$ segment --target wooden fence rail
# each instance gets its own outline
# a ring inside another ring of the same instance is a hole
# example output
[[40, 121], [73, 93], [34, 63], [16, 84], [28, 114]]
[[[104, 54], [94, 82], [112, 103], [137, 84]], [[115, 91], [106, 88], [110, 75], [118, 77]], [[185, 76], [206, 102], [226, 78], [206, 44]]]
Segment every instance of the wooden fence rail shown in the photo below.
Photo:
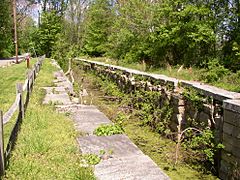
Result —
[[[2, 176], [5, 174], [5, 170], [7, 166], [11, 151], [13, 149], [16, 142], [18, 132], [23, 119], [24, 119], [24, 114], [25, 114], [32, 90], [34, 81], [35, 81], [37, 75], [41, 68], [42, 64], [43, 61], [45, 57], [44, 56], [37, 59], [39, 60], [34, 64], [33, 69], [28, 71], [27, 78], [24, 84], [20, 83], [17, 83], [16, 88], [16, 97], [15, 101], [9, 109], [4, 115], [2, 110], [0, 110], [0, 176]], [[18, 112], [16, 120], [16, 121], [12, 130], [11, 131], [8, 143], [7, 144], [6, 150], [4, 150], [4, 125], [10, 121], [14, 114], [18, 109]], [[26, 92], [25, 99], [24, 96], [24, 92]]]

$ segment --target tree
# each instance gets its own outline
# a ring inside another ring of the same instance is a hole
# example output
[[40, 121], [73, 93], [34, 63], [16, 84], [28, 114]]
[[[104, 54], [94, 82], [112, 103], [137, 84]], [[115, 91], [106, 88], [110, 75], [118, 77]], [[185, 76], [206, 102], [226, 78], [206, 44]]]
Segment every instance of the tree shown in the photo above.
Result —
[[110, 28], [113, 21], [112, 17], [113, 17], [112, 11], [112, 7], [109, 1], [107, 0], [95, 0], [90, 6], [86, 13], [86, 15], [84, 21], [83, 20], [84, 26], [84, 30], [85, 30], [83, 38], [84, 44], [84, 52], [92, 56], [100, 56], [104, 55], [107, 51], [108, 41], [108, 37], [110, 33]]
[[69, 0], [39, 0], [40, 3], [41, 1], [43, 13], [44, 12], [56, 11], [54, 12], [60, 15], [63, 16], [64, 13], [67, 7]]
[[37, 47], [38, 53], [41, 54], [46, 54], [47, 57], [50, 57], [53, 49], [53, 47], [58, 39], [58, 34], [61, 32], [62, 28], [62, 18], [54, 11], [50, 12], [46, 12], [42, 14], [42, 21], [38, 31], [37, 30], [34, 36], [33, 34], [35, 41], [35, 47]]
[[34, 34], [37, 30], [37, 26], [36, 26], [34, 21], [31, 17], [27, 16], [22, 20], [21, 24], [18, 29], [19, 49], [20, 54], [28, 52], [31, 52], [31, 54], [35, 55], [36, 52], [35, 51], [34, 43], [35, 39]]
[[196, 2], [184, 0], [179, 0], [149, 1], [147, 0], [143, 1], [134, 0], [130, 1], [125, 1], [118, 6], [117, 7], [117, 14], [110, 39], [111, 48], [109, 49], [112, 56], [118, 58], [126, 59], [133, 62], [143, 60], [150, 64], [158, 66], [167, 63], [174, 65], [179, 64], [184, 64], [187, 66], [194, 65], [200, 65], [203, 60], [214, 55], [214, 45], [216, 41], [216, 37], [214, 33], [213, 15], [211, 12], [211, 7], [206, 1]]
[[0, 3], [0, 10], [1, 8], [0, 15], [0, 52], [0, 57], [10, 57], [13, 51], [13, 47], [12, 32], [12, 27], [11, 10], [11, 4], [9, 0], [2, 0]]

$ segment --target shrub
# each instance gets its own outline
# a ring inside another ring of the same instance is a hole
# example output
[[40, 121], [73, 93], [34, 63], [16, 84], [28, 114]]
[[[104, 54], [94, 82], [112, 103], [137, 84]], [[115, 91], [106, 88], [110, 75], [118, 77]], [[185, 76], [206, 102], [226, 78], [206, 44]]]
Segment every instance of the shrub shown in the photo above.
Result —
[[216, 82], [222, 79], [225, 75], [229, 74], [229, 70], [227, 69], [222, 65], [221, 65], [217, 59], [212, 59], [214, 60], [210, 60], [207, 64], [207, 67], [202, 74], [202, 75], [201, 79], [208, 83], [211, 83]]

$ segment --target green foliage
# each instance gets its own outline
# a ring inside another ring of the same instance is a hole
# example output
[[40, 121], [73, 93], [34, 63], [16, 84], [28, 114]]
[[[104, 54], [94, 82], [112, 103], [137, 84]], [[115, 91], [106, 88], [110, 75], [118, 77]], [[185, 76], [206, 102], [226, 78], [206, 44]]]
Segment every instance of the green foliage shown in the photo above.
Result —
[[123, 112], [119, 112], [114, 120], [120, 127], [123, 127], [123, 123], [127, 121], [128, 120], [130, 116], [128, 116], [124, 113]]
[[61, 25], [62, 20], [60, 16], [54, 11], [50, 12], [46, 12], [42, 14], [41, 20], [41, 24], [39, 28], [35, 33], [34, 38], [36, 38], [35, 41], [35, 45], [33, 46], [37, 47], [37, 50], [39, 54], [46, 54], [47, 57], [50, 57], [51, 55], [56, 42], [58, 39], [60, 31], [61, 33], [62, 27], [62, 23]]
[[214, 165], [214, 156], [215, 152], [219, 149], [223, 149], [225, 147], [221, 144], [215, 144], [214, 141], [213, 131], [209, 129], [205, 129], [200, 133], [194, 133], [190, 128], [185, 135], [185, 139], [183, 144], [184, 148], [190, 150], [191, 156], [186, 158], [189, 160], [204, 163], [207, 161]]
[[188, 100], [191, 101], [191, 102], [195, 108], [196, 109], [199, 111], [201, 111], [203, 108], [203, 104], [205, 101], [205, 99], [201, 93], [200, 93], [196, 90], [192, 88], [185, 88], [183, 92], [183, 96]]
[[72, 60], [76, 55], [77, 57], [78, 52], [77, 51], [77, 47], [68, 43], [67, 40], [68, 39], [62, 38], [64, 33], [60, 33], [56, 36], [57, 40], [54, 45], [53, 48], [52, 53], [52, 57], [57, 60], [58, 63], [63, 70], [67, 71], [69, 65], [69, 61], [70, 57]]
[[110, 1], [106, 0], [97, 0], [92, 2], [90, 7], [87, 11], [86, 16], [84, 20], [85, 26], [85, 30], [83, 39], [84, 41], [84, 52], [92, 56], [101, 56], [105, 54], [107, 50], [107, 42], [109, 30], [111, 26], [112, 20], [112, 16], [113, 16], [110, 4]]
[[173, 112], [172, 107], [171, 109], [169, 105], [166, 105], [160, 109], [156, 109], [154, 113], [155, 120], [156, 124], [155, 127], [155, 131], [163, 135], [167, 135], [171, 133], [170, 126], [172, 116]]
[[208, 83], [211, 83], [219, 81], [225, 76], [228, 74], [229, 74], [229, 70], [227, 69], [222, 65], [221, 65], [217, 59], [212, 59], [214, 60], [210, 60], [207, 64], [207, 69], [203, 72], [202, 77], [203, 80]]
[[[132, 97], [132, 102], [134, 106], [138, 111], [138, 113], [137, 113], [142, 121], [142, 125], [148, 125], [155, 131], [164, 135], [171, 133], [169, 128], [171, 120], [172, 114], [172, 110], [169, 106], [169, 102], [166, 100], [162, 100], [160, 92], [152, 91], [135, 91], [135, 92]], [[159, 105], [161, 101], [164, 101], [162, 106]]]
[[113, 124], [111, 125], [101, 125], [97, 128], [94, 130], [94, 134], [98, 136], [110, 136], [116, 134], [120, 134], [124, 133], [124, 131], [123, 127], [118, 124]]
[[38, 30], [36, 25], [35, 24], [34, 20], [30, 17], [26, 17], [23, 21], [21, 25], [23, 27], [19, 27], [18, 32], [19, 49], [19, 53], [21, 54], [26, 53], [31, 53], [31, 56], [34, 57], [36, 56], [37, 50], [35, 46], [35, 42], [36, 44], [39, 43], [34, 41], [36, 41], [35, 37]]
[[188, 66], [195, 64], [198, 65], [208, 56], [212, 56], [214, 49], [213, 45], [216, 41], [213, 26], [214, 18], [211, 7], [206, 3], [197, 3], [197, 5], [183, 1], [175, 1], [169, 0], [162, 2], [154, 2], [142, 1], [132, 0], [134, 1], [123, 3], [116, 7], [116, 11], [120, 12], [116, 16], [109, 39], [110, 43], [109, 55], [115, 58], [123, 59], [128, 62], [133, 62], [145, 60], [148, 64], [152, 64], [156, 66], [163, 65], [166, 63], [175, 64], [184, 64]]
[[12, 35], [12, 30], [13, 22], [11, 16], [11, 1], [6, 0], [2, 0], [0, 3], [0, 10], [1, 8], [0, 15], [0, 53], [0, 58], [4, 57], [10, 57], [13, 53], [14, 49]]
[[116, 83], [112, 82], [111, 80], [107, 78], [102, 75], [98, 75], [101, 77], [101, 80], [97, 82], [100, 87], [102, 87], [106, 95], [111, 96], [112, 96], [122, 99], [124, 98], [124, 93], [120, 91]]
[[[223, 67], [235, 72], [240, 69], [239, 63], [240, 55], [239, 50], [240, 45], [239, 0], [235, 0], [231, 3], [227, 1], [201, 0], [197, 1], [184, 0], [144, 1], [135, 0], [127, 1], [122, 1], [98, 0], [81, 2], [76, 0], [67, 1], [53, 0], [41, 0], [43, 11], [40, 27], [24, 26], [19, 32], [19, 49], [20, 53], [27, 51], [28, 47], [32, 47], [36, 48], [37, 54], [46, 54], [49, 58], [52, 54], [53, 46], [56, 53], [54, 57], [58, 57], [60, 64], [64, 67], [66, 63], [67, 59], [65, 54], [73, 49], [77, 51], [74, 55], [85, 54], [92, 56], [108, 56], [117, 60], [121, 63], [133, 64], [141, 62], [146, 62], [147, 66], [156, 68], [160, 67], [184, 65], [186, 67], [202, 67], [203, 62], [209, 60], [209, 67], [202, 77], [205, 81], [210, 83], [221, 80], [226, 72]], [[0, 4], [1, 13], [0, 28], [0, 56], [5, 57], [11, 55], [13, 51], [12, 24], [10, 1], [4, 0]], [[215, 59], [219, 59], [220, 65], [215, 62]]]
[[101, 159], [98, 155], [94, 154], [86, 154], [88, 155], [84, 155], [83, 157], [87, 162], [89, 165], [97, 165], [101, 160]]

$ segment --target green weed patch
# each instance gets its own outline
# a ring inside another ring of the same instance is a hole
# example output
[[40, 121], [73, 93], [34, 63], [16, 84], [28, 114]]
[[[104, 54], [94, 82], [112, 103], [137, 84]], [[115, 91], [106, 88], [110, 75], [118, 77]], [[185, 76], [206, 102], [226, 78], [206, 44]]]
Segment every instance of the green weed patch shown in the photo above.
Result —
[[116, 134], [122, 134], [124, 131], [122, 127], [120, 125], [116, 124], [111, 124], [113, 125], [102, 125], [97, 128], [94, 130], [94, 134], [98, 136], [108, 136]]

